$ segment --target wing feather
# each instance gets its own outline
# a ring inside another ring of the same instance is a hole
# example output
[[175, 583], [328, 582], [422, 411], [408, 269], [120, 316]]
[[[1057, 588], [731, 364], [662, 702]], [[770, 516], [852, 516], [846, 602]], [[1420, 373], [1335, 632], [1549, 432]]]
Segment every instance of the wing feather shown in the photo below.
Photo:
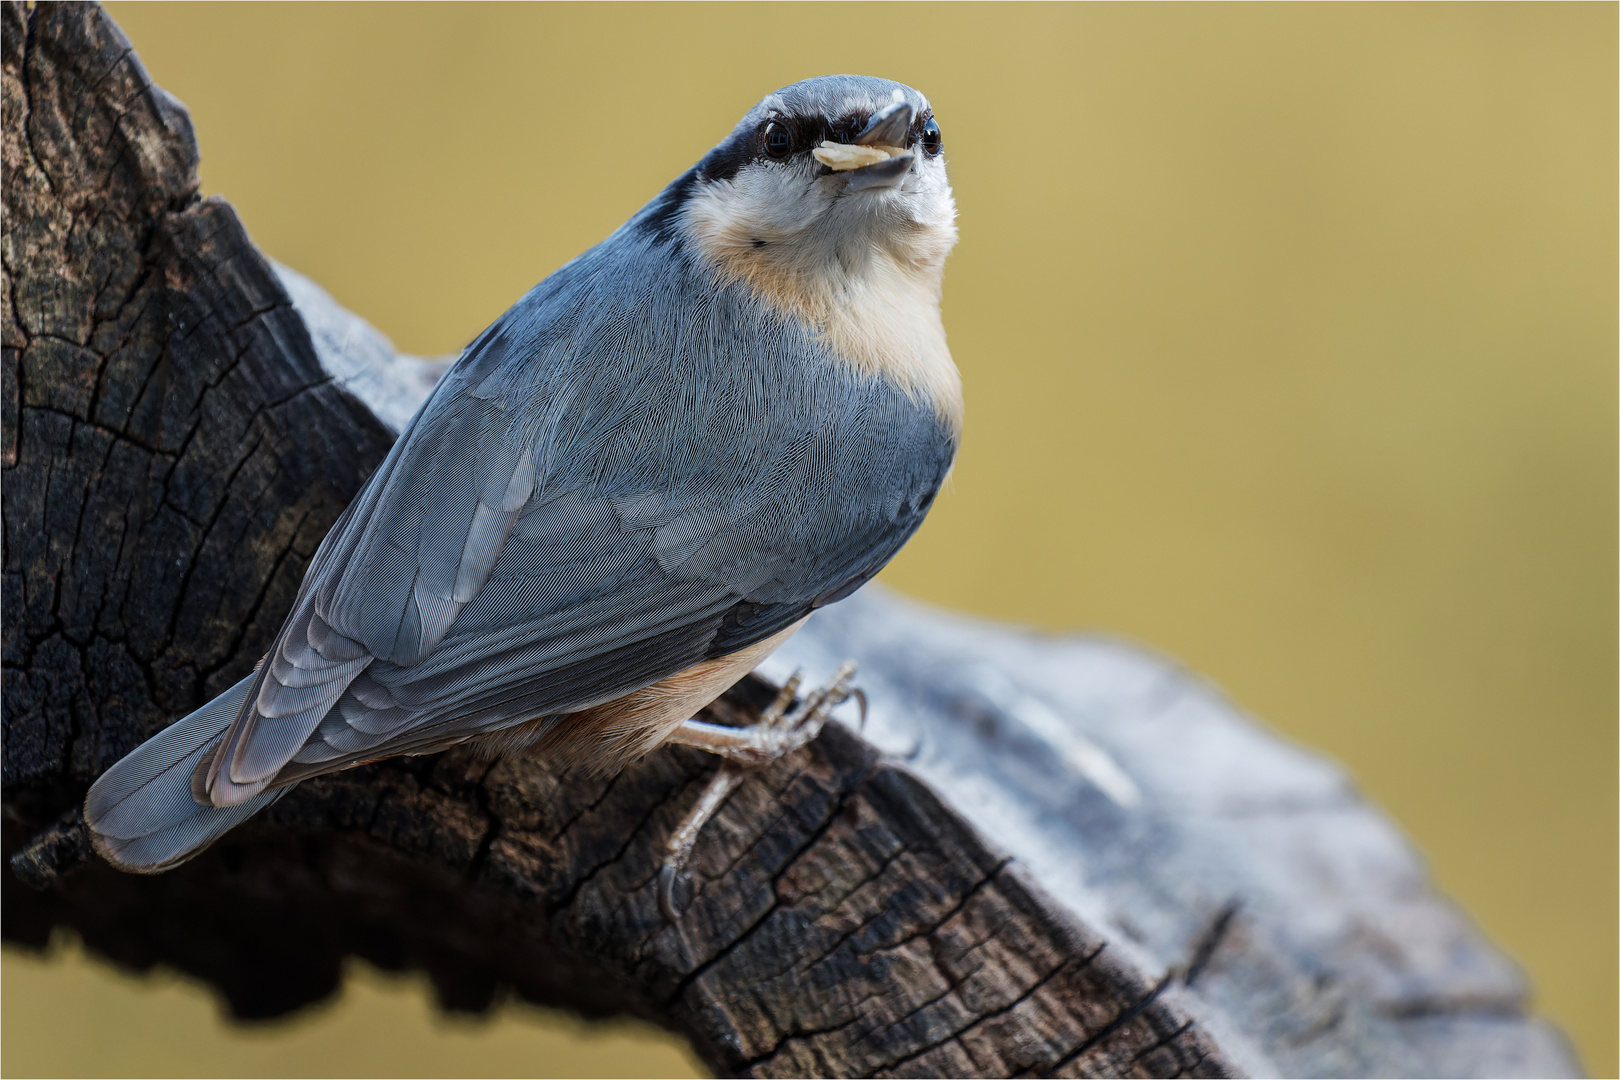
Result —
[[215, 757], [208, 790], [215, 802], [247, 799], [268, 788], [369, 758], [434, 749], [483, 732], [587, 708], [768, 636], [872, 575], [916, 527], [955, 450], [930, 409], [881, 380], [828, 360], [819, 346], [760, 310], [738, 286], [714, 295], [671, 255], [607, 244], [556, 274], [477, 340], [440, 384], [316, 556], [295, 609]]

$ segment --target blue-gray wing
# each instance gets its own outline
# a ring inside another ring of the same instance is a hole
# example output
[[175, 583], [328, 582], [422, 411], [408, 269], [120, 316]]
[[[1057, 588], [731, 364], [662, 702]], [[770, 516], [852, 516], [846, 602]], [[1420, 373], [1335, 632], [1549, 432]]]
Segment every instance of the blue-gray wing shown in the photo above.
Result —
[[660, 327], [623, 315], [653, 301], [603, 293], [588, 280], [578, 288], [544, 286], [478, 340], [440, 385], [316, 556], [297, 603], [211, 766], [210, 790], [216, 803], [247, 799], [266, 787], [361, 760], [439, 747], [484, 732], [597, 704], [768, 636], [871, 577], [916, 528], [955, 449], [931, 411], [875, 377], [860, 375], [732, 295], [681, 305], [689, 321]]

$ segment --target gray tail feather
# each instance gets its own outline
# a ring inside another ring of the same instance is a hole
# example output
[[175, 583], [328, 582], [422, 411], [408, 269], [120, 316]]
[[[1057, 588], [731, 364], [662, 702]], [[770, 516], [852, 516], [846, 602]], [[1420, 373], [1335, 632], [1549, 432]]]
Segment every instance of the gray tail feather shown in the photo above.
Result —
[[115, 764], [92, 785], [85, 799], [84, 812], [96, 851], [114, 865], [128, 872], [157, 873], [178, 865], [282, 795], [287, 788], [269, 790], [237, 806], [219, 807], [199, 803], [193, 795], [192, 778], [196, 767], [234, 720], [254, 678], [251, 674], [213, 700], [150, 739]]

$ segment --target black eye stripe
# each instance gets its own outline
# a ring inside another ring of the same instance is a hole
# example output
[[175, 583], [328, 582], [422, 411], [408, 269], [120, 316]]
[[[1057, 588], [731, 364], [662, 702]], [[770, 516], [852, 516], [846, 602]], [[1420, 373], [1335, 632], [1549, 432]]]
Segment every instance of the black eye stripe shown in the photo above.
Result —
[[[866, 126], [872, 114], [872, 110], [858, 110], [830, 119], [824, 116], [807, 116], [772, 112], [750, 131], [715, 148], [697, 167], [697, 173], [707, 180], [731, 179], [742, 168], [752, 162], [785, 161], [797, 155], [807, 153], [825, 141], [848, 143]], [[932, 149], [923, 141], [930, 127], [937, 133], [932, 111], [921, 114], [914, 122], [906, 138], [907, 145], [932, 158], [942, 152], [938, 143]], [[779, 140], [774, 154], [767, 142], [773, 128], [783, 129], [792, 142], [785, 152]]]
[[[711, 149], [695, 166], [669, 186], [647, 209], [641, 223], [662, 242], [672, 242], [679, 237], [677, 226], [682, 208], [694, 193], [710, 182], [731, 180], [750, 165], [765, 165], [772, 161], [765, 149], [764, 134], [769, 123], [785, 124], [794, 137], [794, 153], [806, 154], [825, 140], [848, 144], [867, 125], [874, 110], [866, 107], [838, 113], [833, 120], [817, 109], [841, 108], [842, 103], [821, 102], [812, 104], [802, 113], [786, 111], [778, 101], [770, 101], [752, 123]], [[930, 152], [920, 144], [924, 130], [933, 120], [932, 111], [925, 111], [915, 119], [906, 139], [907, 145], [933, 158], [941, 151]], [[872, 99], [888, 102], [887, 90]], [[825, 169], [814, 169], [813, 175], [824, 175]]]

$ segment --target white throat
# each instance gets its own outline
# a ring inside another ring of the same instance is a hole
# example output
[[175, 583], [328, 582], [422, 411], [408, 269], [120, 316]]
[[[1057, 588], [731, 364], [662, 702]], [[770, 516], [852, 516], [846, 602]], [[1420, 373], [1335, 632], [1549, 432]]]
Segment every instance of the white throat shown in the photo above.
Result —
[[745, 282], [761, 300], [810, 326], [827, 350], [864, 373], [882, 376], [915, 399], [929, 403], [955, 436], [960, 432], [963, 411], [960, 378], [948, 350], [939, 309], [945, 258], [957, 239], [954, 201], [940, 165], [936, 175], [908, 177], [904, 189], [843, 194], [837, 178], [814, 179], [804, 170], [747, 165], [732, 179], [703, 183], [689, 199], [682, 222], [689, 238], [724, 279]]

